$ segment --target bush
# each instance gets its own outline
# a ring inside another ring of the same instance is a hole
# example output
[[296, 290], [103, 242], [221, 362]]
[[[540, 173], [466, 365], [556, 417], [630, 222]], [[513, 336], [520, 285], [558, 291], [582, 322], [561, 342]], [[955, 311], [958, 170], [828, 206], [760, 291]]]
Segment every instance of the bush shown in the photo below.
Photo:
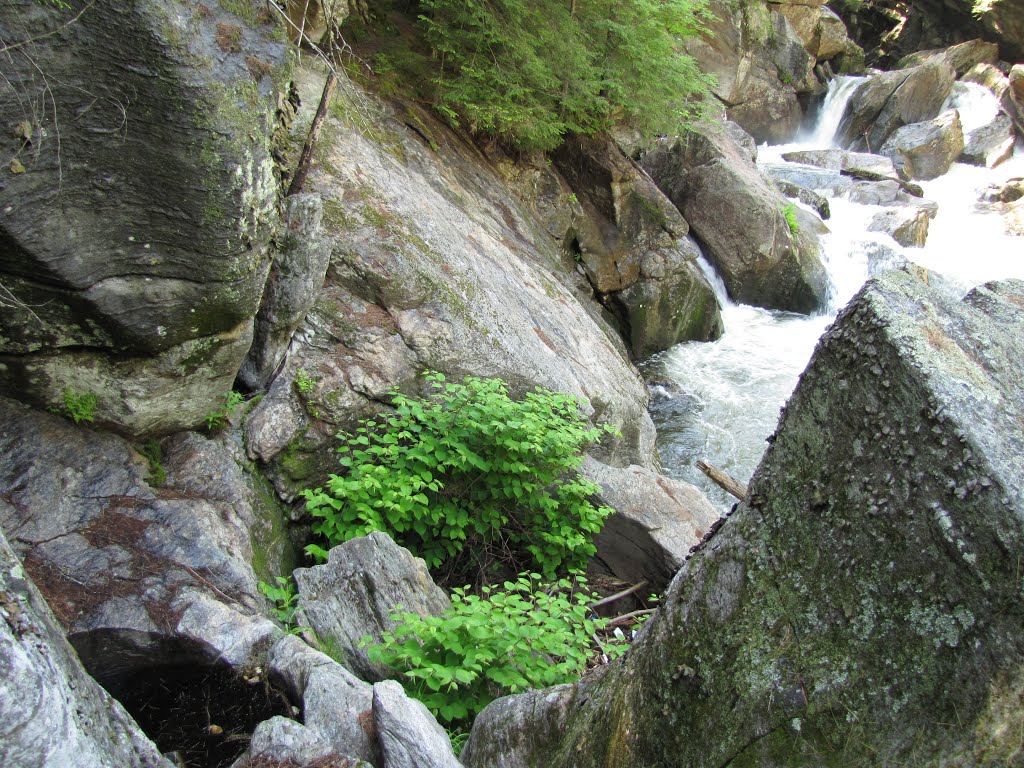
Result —
[[[434, 393], [424, 401], [393, 394], [394, 413], [362, 422], [353, 434], [341, 433], [340, 462], [347, 474], [331, 475], [325, 488], [304, 491], [308, 510], [316, 519], [312, 529], [332, 546], [376, 530], [384, 531], [435, 567], [461, 555], [461, 561], [449, 564], [451, 572], [472, 566], [481, 574], [498, 561], [539, 571], [547, 577], [581, 565], [596, 551], [590, 538], [599, 531], [611, 509], [592, 505], [590, 499], [600, 488], [579, 476], [583, 449], [614, 428], [590, 426], [580, 414], [577, 398], [537, 388], [518, 401], [509, 398], [507, 385], [500, 380], [469, 377], [460, 383], [447, 383], [443, 374], [430, 372], [425, 377]], [[306, 550], [322, 558], [325, 550], [314, 545]]]
[[595, 637], [608, 621], [589, 618], [587, 604], [593, 597], [581, 592], [571, 594], [574, 584], [565, 578], [552, 585], [542, 584], [540, 574], [523, 574], [514, 582], [505, 582], [502, 590], [483, 589], [483, 598], [458, 588], [452, 594], [453, 608], [440, 617], [401, 612], [391, 617], [401, 623], [385, 634], [381, 643], [370, 647], [368, 656], [402, 674], [407, 692], [424, 703], [442, 723], [463, 726], [497, 696], [578, 680], [595, 652], [614, 657], [624, 652], [627, 646], [624, 637], [602, 645]]
[[79, 393], [72, 389], [66, 389], [63, 394], [63, 414], [78, 424], [84, 422], [94, 422], [96, 408], [98, 404], [98, 399], [96, 395], [91, 393]]

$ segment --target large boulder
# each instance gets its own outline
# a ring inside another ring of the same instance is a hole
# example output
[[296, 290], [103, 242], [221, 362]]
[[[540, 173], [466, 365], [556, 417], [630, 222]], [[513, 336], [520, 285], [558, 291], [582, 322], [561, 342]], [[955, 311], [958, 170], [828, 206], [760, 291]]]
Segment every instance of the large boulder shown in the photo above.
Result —
[[313, 629], [318, 637], [325, 641], [346, 667], [364, 680], [379, 680], [389, 676], [388, 668], [371, 662], [361, 641], [365, 636], [380, 642], [384, 633], [398, 624], [390, 617], [397, 609], [425, 615], [440, 615], [452, 607], [449, 598], [432, 580], [424, 562], [396, 543], [384, 532], [372, 532], [368, 536], [356, 538], [332, 548], [326, 564], [295, 570], [294, 577], [298, 588], [299, 606], [296, 621]]
[[836, 143], [843, 147], [860, 151], [876, 152], [896, 130], [905, 125], [933, 119], [938, 115], [955, 82], [955, 73], [951, 65], [942, 58], [934, 58], [916, 67], [879, 74], [864, 80], [848, 101], [835, 136]]
[[828, 278], [820, 259], [820, 247], [816, 237], [808, 230], [791, 231], [783, 212], [787, 202], [774, 186], [760, 173], [747, 154], [726, 132], [709, 128], [702, 133], [692, 132], [680, 138], [662, 141], [641, 160], [645, 168], [686, 218], [735, 300], [759, 306], [808, 313], [824, 305], [827, 293]]
[[496, 701], [479, 716], [462, 758], [467, 766], [689, 765], [1000, 765], [1016, 761], [1022, 724], [1024, 624], [1018, 559], [1024, 540], [1024, 435], [1012, 426], [1024, 419], [1024, 394], [1018, 374], [1023, 364], [1024, 282], [1009, 281], [978, 288], [960, 302], [898, 271], [869, 282], [822, 339], [751, 482], [749, 499], [678, 573], [659, 610], [625, 659], [578, 684]]
[[898, 68], [908, 68], [920, 65], [928, 61], [939, 58], [944, 59], [953, 67], [957, 78], [962, 78], [967, 72], [980, 65], [993, 65], [998, 61], [999, 57], [998, 47], [995, 43], [987, 42], [981, 39], [975, 39], [946, 48], [914, 52], [899, 61]]
[[793, 3], [774, 3], [770, 6], [787, 19], [806, 50], [818, 63], [832, 59], [847, 52], [854, 44], [849, 38], [845, 24], [839, 16], [825, 5], [817, 5]]
[[[172, 768], [172, 763], [164, 757], [122, 707], [86, 673], [45, 601], [30, 581], [4, 535], [0, 531], [0, 615], [5, 620], [0, 623], [0, 711], [0, 764], [14, 768], [48, 768], [52, 766], [87, 766], [91, 768]], [[7, 501], [0, 501], [0, 510], [6, 512]]]
[[891, 158], [898, 171], [906, 177], [919, 180], [929, 180], [945, 174], [964, 149], [964, 137], [958, 111], [949, 110], [933, 120], [905, 125], [895, 131], [878, 150], [881, 154]]
[[[271, 147], [277, 105], [276, 86], [287, 75], [287, 47], [274, 25], [251, 24], [229, 12], [240, 4], [208, 2], [206, 14], [167, 0], [140, 3], [123, 1], [96, 3], [74, 17], [51, 2], [7, 5], [0, 9], [0, 28], [12, 54], [4, 58], [0, 108], [19, 128], [0, 133], [0, 149], [10, 160], [0, 184], [0, 282], [13, 300], [0, 301], [0, 385], [6, 393], [45, 407], [61, 407], [67, 393], [96, 396], [95, 420], [130, 434], [166, 433], [198, 425], [229, 389], [249, 344], [271, 256], [269, 243], [278, 226], [277, 185]], [[48, 104], [22, 120], [25, 104]]]
[[462, 768], [462, 763], [454, 756], [448, 735], [422, 703], [408, 697], [400, 684], [390, 680], [377, 683], [373, 687], [373, 710], [377, 733], [384, 759], [384, 768]]
[[980, 48], [982, 44], [978, 37], [997, 44], [999, 58], [1008, 61], [1024, 60], [1024, 4], [1019, 0], [1005, 0], [989, 3], [953, 2], [946, 0], [917, 0], [907, 8], [904, 21], [893, 33], [893, 42], [898, 53], [907, 54], [927, 49], [933, 49], [963, 43], [969, 47]]

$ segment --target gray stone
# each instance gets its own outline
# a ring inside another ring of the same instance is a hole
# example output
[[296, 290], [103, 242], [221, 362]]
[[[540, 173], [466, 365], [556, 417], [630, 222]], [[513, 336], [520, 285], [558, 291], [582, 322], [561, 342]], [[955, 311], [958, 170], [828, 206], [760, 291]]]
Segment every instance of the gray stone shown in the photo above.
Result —
[[972, 69], [981, 65], [993, 65], [998, 61], [999, 57], [998, 47], [995, 43], [974, 39], [942, 49], [919, 51], [909, 55], [899, 61], [898, 68], [905, 68], [914, 67], [936, 58], [943, 59], [952, 66], [956, 74], [957, 78], [961, 78]]
[[664, 476], [643, 467], [614, 468], [589, 459], [582, 466], [585, 477], [601, 486], [600, 502], [617, 510], [607, 520], [603, 529], [593, 540], [598, 550], [594, 560], [616, 577], [631, 584], [644, 580], [649, 581], [651, 592], [661, 592], [682, 565], [690, 549], [697, 544], [719, 516], [718, 512], [696, 487]]
[[[0, 282], [17, 300], [0, 303], [0, 389], [42, 407], [61, 407], [66, 391], [97, 396], [96, 421], [134, 436], [197, 427], [228, 391], [248, 346], [269, 263], [269, 242], [278, 226], [275, 167], [270, 148], [277, 98], [271, 74], [256, 83], [246, 61], [261, 62], [276, 78], [287, 79], [286, 47], [267, 26], [244, 26], [212, 0], [205, 16], [166, 0], [140, 4], [121, 1], [97, 4], [69, 24], [66, 12], [49, 4], [0, 8], [0, 26], [32, 40], [31, 49], [6, 60], [0, 111], [21, 116], [24, 104], [50, 103], [33, 117], [27, 133], [3, 130], [0, 144], [4, 157], [16, 157], [24, 173], [6, 173], [0, 199], [4, 215], [0, 230]], [[230, 51], [218, 46], [218, 24], [234, 30]]]
[[880, 153], [891, 158], [898, 170], [913, 179], [929, 180], [945, 174], [964, 149], [964, 138], [959, 116], [957, 110], [949, 110], [933, 120], [905, 125], [894, 132], [880, 148]]
[[767, 163], [759, 167], [763, 174], [777, 184], [781, 182], [793, 184], [801, 188], [817, 191], [824, 194], [836, 196], [841, 194], [854, 183], [850, 177], [842, 175], [838, 169], [834, 170], [806, 166], [788, 163]]
[[278, 371], [294, 332], [313, 304], [325, 278], [330, 256], [330, 242], [323, 236], [322, 227], [323, 208], [321, 199], [316, 194], [301, 194], [284, 198], [284, 233], [278, 244], [259, 311], [256, 316], [252, 347], [238, 374], [239, 380], [251, 389], [264, 389]]
[[896, 170], [891, 159], [885, 156], [861, 152], [853, 152], [836, 149], [826, 150], [801, 150], [783, 153], [782, 158], [788, 162], [801, 163], [831, 170], [837, 170], [846, 175], [856, 178], [870, 180], [882, 180], [896, 177]]
[[322, 766], [326, 763], [334, 768], [361, 768], [370, 764], [338, 755], [331, 745], [309, 728], [296, 721], [278, 716], [260, 723], [253, 732], [248, 751], [233, 764], [232, 768], [304, 768], [308, 766]]
[[59, 766], [81, 766], [91, 768], [173, 768], [170, 764], [116, 700], [112, 699], [84, 670], [45, 601], [30, 580], [4, 536], [0, 533], [0, 640], [0, 750], [0, 763], [11, 768], [49, 768]]
[[927, 238], [930, 216], [927, 209], [916, 206], [901, 206], [889, 208], [874, 215], [868, 227], [868, 231], [876, 231], [885, 232], [891, 235], [897, 243], [906, 247], [924, 247]]
[[821, 765], [834, 759], [844, 765], [983, 765], [982, 756], [1013, 762], [1019, 743], [1011, 734], [1020, 723], [1024, 614], [1015, 608], [1021, 590], [1017, 562], [1024, 540], [1024, 433], [1005, 427], [1024, 419], [1024, 394], [1018, 374], [1024, 364], [1024, 281], [984, 285], [959, 302], [900, 271], [870, 281], [825, 334], [787, 407], [743, 504], [680, 572], [626, 659], [579, 683], [574, 694], [556, 691], [497, 701], [480, 715], [462, 757], [469, 768], [487, 765], [502, 750], [502, 764], [585, 768], [602, 765]]
[[294, 635], [286, 635], [278, 640], [267, 653], [268, 668], [273, 679], [284, 687], [293, 701], [300, 702], [305, 727], [309, 732], [302, 735], [304, 744], [325, 744], [335, 753], [363, 760], [378, 766], [382, 765], [373, 713], [373, 689], [324, 653], [315, 650]]
[[774, 182], [779, 191], [788, 198], [796, 199], [814, 209], [820, 219], [825, 220], [830, 219], [830, 208], [828, 199], [814, 190], [803, 187], [791, 182], [779, 179]]
[[965, 135], [964, 149], [958, 159], [962, 162], [992, 168], [1011, 157], [1013, 153], [1016, 137], [1013, 130], [1011, 117], [1000, 113], [992, 122], [969, 132]]
[[905, 125], [933, 119], [938, 115], [953, 86], [955, 75], [952, 67], [943, 59], [932, 59], [919, 66], [876, 75], [865, 80], [857, 89], [848, 102], [834, 139], [840, 146], [860, 151], [877, 151], [896, 130]]
[[701, 133], [693, 132], [674, 140], [664, 140], [641, 160], [644, 167], [690, 223], [706, 254], [721, 275], [732, 297], [740, 302], [766, 307], [808, 313], [823, 305], [826, 299], [828, 279], [820, 260], [820, 246], [813, 232], [802, 230], [794, 237], [782, 212], [787, 201], [758, 170], [743, 150], [723, 131], [710, 128]]
[[389, 676], [388, 668], [372, 663], [360, 643], [366, 635], [376, 641], [398, 623], [390, 618], [397, 608], [423, 615], [439, 615], [452, 607], [446, 593], [434, 584], [423, 560], [415, 557], [406, 549], [399, 546], [385, 533], [373, 532], [366, 536], [356, 538], [332, 548], [326, 564], [296, 570], [294, 574], [299, 596], [298, 623], [309, 626], [328, 643], [346, 667], [365, 680], [379, 680]]
[[462, 763], [454, 756], [448, 735], [422, 703], [407, 696], [399, 683], [391, 680], [376, 683], [373, 687], [373, 711], [377, 732], [384, 758], [384, 768], [462, 768]]

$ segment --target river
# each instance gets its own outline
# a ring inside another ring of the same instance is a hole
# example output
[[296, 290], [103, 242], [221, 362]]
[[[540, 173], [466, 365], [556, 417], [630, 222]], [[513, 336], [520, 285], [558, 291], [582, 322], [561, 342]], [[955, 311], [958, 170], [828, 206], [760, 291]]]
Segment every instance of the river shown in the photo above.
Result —
[[[735, 304], [729, 300], [723, 284], [707, 261], [700, 264], [713, 282], [723, 307], [724, 335], [717, 343], [682, 343], [646, 362], [644, 370], [652, 385], [651, 412], [659, 431], [658, 447], [663, 469], [670, 476], [698, 485], [723, 512], [735, 501], [697, 470], [694, 462], [703, 458], [746, 484], [752, 475], [777, 424], [780, 410], [793, 390], [819, 339], [839, 310], [875, 272], [903, 258], [929, 270], [929, 282], [961, 295], [975, 286], [994, 279], [1011, 277], [1024, 278], [1023, 238], [1007, 236], [1001, 215], [975, 208], [981, 189], [1015, 176], [1024, 176], [1024, 152], [1019, 141], [1014, 156], [992, 170], [956, 163], [946, 175], [922, 184], [925, 199], [938, 203], [938, 213], [930, 223], [928, 239], [924, 248], [902, 248], [888, 234], [866, 231], [870, 218], [884, 207], [854, 203], [840, 195], [829, 195], [831, 218], [825, 222], [831, 232], [821, 238], [825, 263], [832, 284], [830, 305], [823, 314], [805, 316]], [[791, 172], [807, 168], [785, 163], [781, 155], [792, 150], [829, 148], [846, 103], [859, 78], [835, 78], [819, 112], [817, 124], [793, 144], [759, 147], [758, 163], [764, 170], [779, 166]], [[993, 96], [981, 86], [958, 84], [946, 105], [958, 108], [965, 131], [989, 121], [998, 107]]]

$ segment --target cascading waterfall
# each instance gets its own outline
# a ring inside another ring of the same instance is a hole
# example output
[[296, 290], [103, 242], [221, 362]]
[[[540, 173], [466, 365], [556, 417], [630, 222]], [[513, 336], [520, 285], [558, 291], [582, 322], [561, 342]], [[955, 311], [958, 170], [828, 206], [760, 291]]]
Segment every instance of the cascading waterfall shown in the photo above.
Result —
[[[926, 248], [904, 249], [885, 233], [867, 231], [868, 222], [883, 206], [858, 204], [829, 194], [832, 217], [826, 222], [831, 232], [821, 238], [825, 264], [833, 284], [832, 304], [826, 314], [809, 317], [736, 304], [729, 300], [721, 281], [703, 257], [700, 265], [711, 278], [723, 307], [724, 335], [717, 343], [683, 343], [647, 362], [646, 372], [653, 385], [651, 411], [659, 431], [659, 451], [665, 473], [698, 486], [725, 512], [735, 501], [696, 470], [695, 462], [702, 458], [747, 483], [764, 451], [766, 438], [776, 427], [780, 409], [793, 390], [819, 338], [833, 318], [871, 275], [906, 259], [929, 269], [932, 282], [959, 294], [994, 278], [1024, 277], [1024, 258], [1020, 258], [1020, 239], [1006, 235], [1000, 216], [975, 208], [980, 190], [991, 184], [1024, 174], [1024, 154], [1019, 146], [1014, 158], [992, 170], [957, 164], [944, 177], [922, 184], [925, 198], [939, 204], [939, 213], [931, 224]], [[781, 154], [795, 149], [829, 149], [846, 105], [862, 78], [842, 77], [833, 80], [813, 131], [796, 144], [760, 148], [759, 165], [784, 164]], [[946, 106], [958, 109], [966, 131], [990, 121], [997, 106], [987, 89], [971, 84], [958, 84]]]

